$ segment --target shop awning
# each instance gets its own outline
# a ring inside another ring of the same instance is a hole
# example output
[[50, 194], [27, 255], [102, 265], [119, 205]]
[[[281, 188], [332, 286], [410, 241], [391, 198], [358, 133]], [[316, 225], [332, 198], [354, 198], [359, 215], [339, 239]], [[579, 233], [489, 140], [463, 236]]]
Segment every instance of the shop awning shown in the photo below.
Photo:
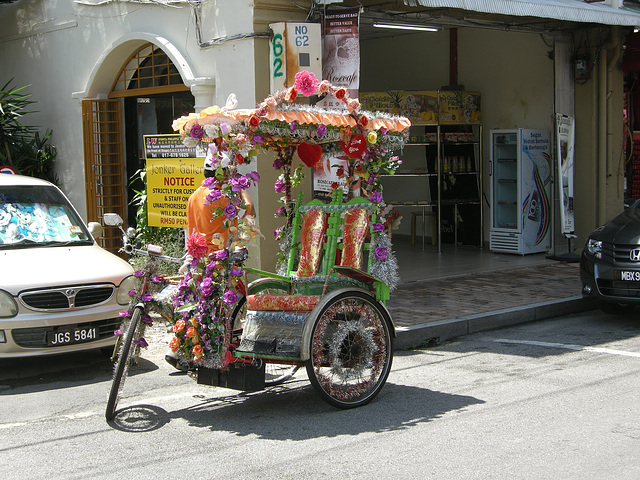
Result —
[[638, 8], [628, 7], [617, 8], [607, 5], [603, 2], [590, 3], [580, 0], [404, 0], [406, 5], [413, 6], [422, 6], [432, 8], [450, 8], [490, 14], [504, 15], [514, 17], [532, 17], [572, 22], [625, 26], [640, 26], [640, 13]]

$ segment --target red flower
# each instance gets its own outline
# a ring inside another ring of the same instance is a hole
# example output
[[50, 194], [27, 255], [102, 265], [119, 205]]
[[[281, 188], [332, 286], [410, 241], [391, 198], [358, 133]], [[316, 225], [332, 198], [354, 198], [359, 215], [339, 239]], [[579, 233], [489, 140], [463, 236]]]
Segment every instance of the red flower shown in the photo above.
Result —
[[189, 236], [187, 240], [187, 248], [188, 252], [193, 258], [198, 259], [202, 257], [206, 254], [208, 249], [205, 237], [199, 234], [194, 234]]
[[335, 188], [336, 190], [339, 186], [337, 182], [333, 182], [331, 185], [331, 188], [335, 190]]
[[249, 126], [254, 128], [258, 126], [260, 121], [258, 116], [254, 114], [255, 115], [251, 115], [249, 119]]
[[241, 154], [237, 153], [235, 157], [238, 164], [243, 164], [244, 162], [244, 158]]
[[336, 99], [341, 100], [345, 97], [347, 92], [345, 88], [343, 86], [336, 91], [334, 95]]
[[297, 96], [297, 92], [294, 87], [292, 87], [286, 92], [285, 96], [285, 100], [289, 102], [294, 102]]
[[368, 120], [366, 116], [362, 115], [359, 119], [359, 123], [364, 127], [368, 124]]

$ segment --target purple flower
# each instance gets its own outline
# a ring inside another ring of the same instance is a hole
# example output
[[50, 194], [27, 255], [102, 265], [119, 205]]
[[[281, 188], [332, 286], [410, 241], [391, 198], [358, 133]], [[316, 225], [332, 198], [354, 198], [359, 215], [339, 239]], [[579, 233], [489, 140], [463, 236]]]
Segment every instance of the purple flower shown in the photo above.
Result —
[[217, 189], [212, 189], [214, 190], [210, 190], [210, 191], [205, 198], [204, 204], [206, 205], [211, 203], [220, 199], [222, 195], [221, 191]]
[[163, 283], [163, 277], [156, 275], [154, 275], [151, 280], [154, 283], [159, 284]]
[[224, 214], [227, 219], [232, 219], [236, 217], [237, 215], [237, 208], [233, 205], [229, 204], [223, 209]]
[[130, 317], [131, 315], [132, 314], [128, 311], [120, 311], [119, 313], [119, 317]]
[[242, 276], [244, 273], [242, 269], [235, 267], [233, 267], [229, 272], [230, 275], [233, 276]]
[[147, 314], [146, 314], [142, 317], [141, 321], [146, 324], [151, 325], [153, 321], [151, 317]]
[[224, 249], [222, 250], [218, 250], [215, 254], [215, 258], [218, 260], [225, 260], [228, 256], [228, 251]]
[[192, 126], [190, 130], [189, 135], [193, 138], [201, 139], [203, 137], [204, 131], [202, 126], [198, 124], [196, 124]]
[[284, 206], [282, 206], [277, 209], [276, 214], [277, 217], [281, 216], [285, 216], [286, 214], [286, 210]]
[[151, 301], [153, 299], [153, 295], [149, 293], [146, 293], [142, 295], [141, 298], [142, 301], [145, 302]]
[[290, 125], [290, 129], [292, 132], [296, 131], [297, 127], [297, 122], [293, 121]]
[[230, 183], [232, 187], [232, 191], [237, 192], [246, 189], [250, 187], [250, 183], [247, 177], [243, 176], [239, 176], [230, 180]]
[[230, 290], [226, 290], [224, 294], [223, 295], [223, 300], [227, 305], [231, 305], [237, 302], [237, 297], [236, 293]]
[[374, 257], [379, 260], [383, 261], [386, 260], [387, 256], [387, 249], [383, 247], [376, 247], [374, 253]]
[[129, 291], [128, 294], [129, 297], [134, 297], [136, 294], [137, 293], [135, 289], [133, 289]]
[[274, 234], [274, 238], [278, 239], [280, 236], [282, 231], [281, 227], [277, 227], [279, 228], [274, 229], [273, 234]]
[[278, 169], [282, 168], [284, 166], [284, 162], [283, 159], [277, 157], [275, 161], [274, 159], [273, 168]]
[[326, 125], [322, 124], [318, 126], [317, 132], [317, 136], [320, 138], [324, 136], [327, 132], [327, 128]]
[[253, 172], [249, 172], [247, 175], [250, 179], [254, 181], [254, 183], [258, 183], [260, 180], [260, 178], [259, 174], [255, 171], [251, 171]]
[[203, 180], [202, 185], [210, 189], [213, 189], [217, 182], [217, 179], [214, 177], [208, 177]]
[[275, 182], [274, 187], [275, 191], [279, 193], [281, 193], [285, 192], [286, 188], [286, 184], [285, 183], [282, 179], [279, 179]]
[[374, 223], [373, 226], [373, 231], [376, 232], [380, 232], [384, 230], [384, 225], [381, 223]]
[[138, 339], [133, 341], [134, 344], [138, 345], [142, 348], [147, 348], [148, 346], [148, 344], [145, 339], [141, 337], [141, 338]]
[[230, 131], [230, 129], [229, 125], [225, 122], [224, 122], [220, 124], [220, 129], [222, 134], [224, 135], [228, 135]]
[[139, 277], [141, 277], [145, 275], [145, 272], [143, 270], [139, 270], [135, 272], [134, 271], [134, 276]]
[[120, 329], [116, 329], [114, 332], [114, 336], [120, 335], [122, 334], [122, 330]]
[[378, 203], [382, 202], [383, 198], [381, 193], [379, 192], [374, 192], [369, 196], [369, 200], [374, 203]]
[[264, 140], [260, 135], [254, 135], [252, 138], [253, 141], [258, 144], [263, 144]]

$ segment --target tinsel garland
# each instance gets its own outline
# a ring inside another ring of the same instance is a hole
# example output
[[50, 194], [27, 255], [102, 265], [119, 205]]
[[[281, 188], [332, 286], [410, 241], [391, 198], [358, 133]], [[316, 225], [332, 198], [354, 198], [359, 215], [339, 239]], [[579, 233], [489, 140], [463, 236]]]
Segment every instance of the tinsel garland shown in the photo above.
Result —
[[389, 290], [392, 291], [396, 288], [400, 280], [398, 273], [398, 263], [392, 248], [392, 244], [390, 236], [385, 232], [381, 232], [372, 238], [371, 253], [379, 246], [387, 250], [387, 255], [385, 260], [380, 260], [374, 257], [370, 270], [370, 274], [379, 278], [386, 284], [389, 286]]

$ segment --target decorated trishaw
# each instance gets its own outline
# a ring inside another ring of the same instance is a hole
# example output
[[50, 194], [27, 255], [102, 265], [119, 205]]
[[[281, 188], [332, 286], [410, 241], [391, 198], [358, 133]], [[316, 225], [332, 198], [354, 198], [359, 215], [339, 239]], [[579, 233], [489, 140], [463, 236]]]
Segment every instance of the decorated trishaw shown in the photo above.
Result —
[[[254, 109], [237, 109], [232, 95], [224, 107], [213, 106], [173, 121], [185, 145], [204, 147], [216, 175], [202, 182], [211, 190], [205, 201], [210, 203], [214, 216], [223, 216], [227, 235], [214, 236], [214, 251], [201, 235], [188, 231], [187, 249], [192, 260], [174, 292], [171, 348], [182, 364], [187, 364], [199, 383], [255, 392], [265, 388], [265, 365], [305, 366], [314, 389], [326, 402], [343, 409], [363, 405], [376, 396], [386, 381], [392, 363], [395, 329], [385, 303], [398, 281], [397, 264], [391, 246], [390, 234], [384, 223], [381, 176], [392, 174], [401, 162], [397, 154], [402, 150], [410, 124], [406, 118], [382, 113], [361, 111], [358, 100], [348, 97], [346, 89], [318, 80], [307, 71], [296, 74], [295, 85], [268, 97]], [[273, 213], [283, 221], [274, 234], [279, 243], [279, 256], [274, 273], [247, 267], [247, 245], [260, 235], [254, 216], [241, 214], [247, 208], [242, 192], [261, 179], [252, 169], [261, 151], [270, 151], [273, 167], [279, 171], [274, 187], [281, 198]], [[332, 185], [331, 201], [312, 200], [305, 203], [299, 187], [306, 167], [314, 168], [319, 162], [336, 162], [339, 181]], [[304, 96], [316, 100], [327, 97], [338, 106], [324, 107], [296, 102]], [[145, 343], [131, 335], [137, 345]], [[142, 302], [138, 295], [131, 303]], [[159, 291], [164, 283], [157, 279]]]

